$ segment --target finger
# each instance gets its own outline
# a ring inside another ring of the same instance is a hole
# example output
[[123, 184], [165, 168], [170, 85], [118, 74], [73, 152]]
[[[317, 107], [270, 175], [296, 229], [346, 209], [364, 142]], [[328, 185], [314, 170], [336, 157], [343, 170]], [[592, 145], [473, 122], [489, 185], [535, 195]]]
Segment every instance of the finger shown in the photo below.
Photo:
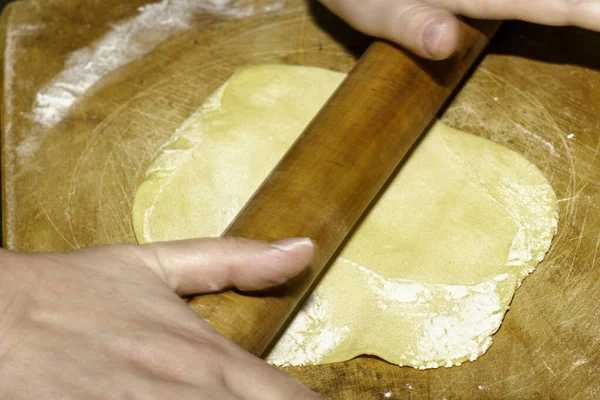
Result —
[[322, 0], [325, 6], [342, 18], [355, 28], [366, 34], [386, 39], [402, 45], [420, 56], [433, 59], [443, 59], [449, 57], [455, 50], [459, 41], [459, 23], [452, 13], [441, 7], [435, 6], [421, 0]]
[[278, 400], [282, 399], [305, 400], [317, 400], [321, 398], [318, 395], [284, 372], [249, 354], [237, 349], [234, 352], [235, 362], [228, 363], [223, 369], [223, 378], [228, 389], [235, 395], [245, 400]]
[[297, 275], [305, 269], [312, 258], [314, 247], [309, 238], [293, 238], [269, 244], [269, 243], [232, 237], [216, 239], [200, 239], [176, 242], [155, 243], [138, 247], [139, 254], [144, 262], [175, 291], [180, 295], [184, 295], [217, 291], [233, 286], [242, 290], [259, 290], [278, 285]]
[[535, 23], [550, 25], [573, 25], [594, 30], [600, 30], [600, 0], [594, 0], [468, 0], [427, 0], [434, 4], [447, 9], [452, 12], [474, 18], [499, 19], [517, 19]]

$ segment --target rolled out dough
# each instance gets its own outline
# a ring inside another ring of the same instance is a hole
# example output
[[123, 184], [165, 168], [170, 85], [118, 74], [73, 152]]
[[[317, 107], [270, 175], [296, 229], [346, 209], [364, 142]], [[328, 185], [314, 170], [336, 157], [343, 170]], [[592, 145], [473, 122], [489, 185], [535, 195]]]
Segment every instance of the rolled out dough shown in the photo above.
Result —
[[[553, 190], [538, 169], [521, 156], [490, 141], [449, 128], [438, 122], [431, 128], [355, 233], [266, 360], [279, 366], [338, 362], [364, 354], [376, 355], [392, 363], [422, 368], [458, 365], [467, 360], [474, 360], [488, 349], [518, 286], [543, 258], [557, 229], [557, 202]], [[237, 72], [196, 111], [161, 148], [135, 198], [133, 210], [134, 229], [140, 243], [220, 235], [343, 79], [343, 74], [315, 68], [274, 65], [252, 66]]]

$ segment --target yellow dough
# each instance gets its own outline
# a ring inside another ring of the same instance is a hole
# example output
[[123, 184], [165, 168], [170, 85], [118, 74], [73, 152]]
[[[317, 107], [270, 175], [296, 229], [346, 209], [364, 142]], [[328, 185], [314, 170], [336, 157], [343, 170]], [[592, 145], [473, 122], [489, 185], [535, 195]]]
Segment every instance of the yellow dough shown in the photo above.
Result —
[[[518, 286], [543, 258], [556, 231], [558, 219], [556, 195], [540, 171], [520, 155], [490, 141], [449, 128], [438, 122], [430, 129], [356, 232], [266, 359], [279, 366], [329, 363], [347, 360], [362, 354], [373, 354], [395, 364], [424, 368], [458, 365], [487, 351]], [[343, 79], [343, 74], [315, 68], [274, 65], [252, 66], [237, 72], [180, 127], [158, 153], [135, 197], [133, 212], [134, 229], [140, 243], [220, 235]]]

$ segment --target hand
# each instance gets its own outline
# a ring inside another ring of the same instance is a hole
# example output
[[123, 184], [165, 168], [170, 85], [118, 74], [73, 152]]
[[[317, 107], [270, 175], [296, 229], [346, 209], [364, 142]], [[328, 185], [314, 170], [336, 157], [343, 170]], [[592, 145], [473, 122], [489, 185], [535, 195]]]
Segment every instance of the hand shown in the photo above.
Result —
[[516, 19], [550, 25], [573, 25], [593, 30], [600, 31], [600, 0], [321, 0], [323, 4], [358, 30], [366, 34], [386, 39], [397, 43], [423, 57], [434, 59], [443, 59], [449, 57], [455, 50], [459, 41], [459, 24], [454, 14], [483, 19]]
[[231, 285], [243, 290], [258, 290], [282, 283], [305, 269], [313, 254], [313, 247], [308, 238], [270, 244], [234, 238], [225, 238], [154, 244], [142, 246], [126, 245], [107, 246], [68, 253], [21, 254], [0, 250], [0, 399], [125, 399], [233, 400], [318, 399], [316, 395], [283, 372], [252, 356], [219, 334], [193, 312], [175, 293], [182, 295], [220, 290]]

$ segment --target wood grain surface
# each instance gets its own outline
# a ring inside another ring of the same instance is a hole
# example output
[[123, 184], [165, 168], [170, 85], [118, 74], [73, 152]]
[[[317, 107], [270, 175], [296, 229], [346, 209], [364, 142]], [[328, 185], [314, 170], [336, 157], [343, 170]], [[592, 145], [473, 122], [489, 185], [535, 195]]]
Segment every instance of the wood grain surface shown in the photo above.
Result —
[[[347, 72], [369, 42], [312, 2], [268, 0], [219, 2], [173, 0], [145, 5], [147, 1], [28, 0], [8, 6], [5, 17], [4, 83], [2, 101], [2, 161], [4, 246], [23, 251], [67, 250], [107, 243], [135, 242], [130, 219], [132, 197], [158, 147], [187, 116], [238, 67], [257, 63], [272, 62], [318, 66]], [[476, 362], [453, 368], [423, 371], [397, 367], [369, 356], [326, 366], [286, 369], [328, 399], [448, 398], [600, 398], [600, 135], [600, 52], [600, 35], [571, 28], [549, 28], [510, 22], [501, 30], [486, 57], [442, 115], [444, 120], [451, 125], [489, 138], [519, 152], [544, 171], [558, 195], [561, 205], [559, 232], [545, 261], [518, 291], [489, 352]]]

